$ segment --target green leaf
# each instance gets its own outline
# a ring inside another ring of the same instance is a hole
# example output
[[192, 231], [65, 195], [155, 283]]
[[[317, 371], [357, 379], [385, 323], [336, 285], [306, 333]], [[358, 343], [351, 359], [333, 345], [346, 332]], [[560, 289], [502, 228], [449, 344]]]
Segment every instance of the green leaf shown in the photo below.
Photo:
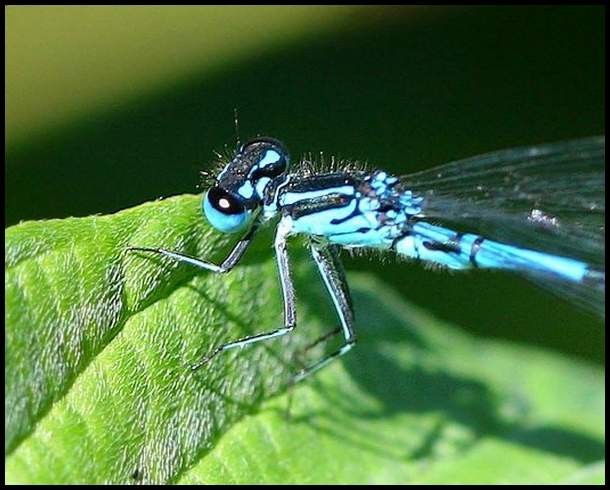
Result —
[[[5, 413], [6, 482], [30, 483], [102, 483], [169, 482], [180, 483], [337, 482], [514, 482], [601, 483], [604, 479], [604, 377], [601, 368], [529, 347], [513, 345], [466, 336], [405, 302], [404, 298], [365, 274], [349, 274], [356, 308], [359, 345], [340, 361], [290, 391], [285, 386], [300, 364], [296, 352], [338, 321], [318, 276], [297, 242], [291, 247], [299, 306], [299, 327], [289, 336], [221, 355], [196, 373], [189, 366], [221, 342], [281, 326], [282, 306], [270, 244], [272, 230], [265, 233], [233, 273], [219, 276], [145, 254], [125, 253], [126, 245], [161, 246], [217, 261], [227, 252], [231, 239], [212, 232], [201, 218], [199, 196], [182, 196], [147, 204], [112, 215], [24, 223], [6, 230], [5, 247]], [[332, 347], [320, 345], [306, 357], [310, 362]]]
[[601, 369], [535, 349], [496, 341], [482, 340], [458, 333], [405, 303], [399, 296], [366, 277], [358, 276], [351, 280], [357, 306], [360, 343], [350, 356], [293, 394], [289, 421], [283, 412], [291, 396], [285, 395], [265, 403], [258, 413], [244, 418], [224, 436], [217, 446], [179, 480], [183, 483], [307, 482], [314, 483], [604, 483], [604, 381]]

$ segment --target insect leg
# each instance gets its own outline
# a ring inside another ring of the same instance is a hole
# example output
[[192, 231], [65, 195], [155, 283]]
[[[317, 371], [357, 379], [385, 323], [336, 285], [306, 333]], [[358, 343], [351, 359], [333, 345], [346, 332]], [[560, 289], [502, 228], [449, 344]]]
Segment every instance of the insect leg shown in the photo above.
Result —
[[252, 240], [257, 230], [257, 226], [255, 223], [248, 232], [234, 247], [229, 254], [220, 265], [218, 265], [181, 253], [159, 248], [139, 247], [131, 246], [127, 247], [127, 251], [134, 251], [147, 252], [159, 254], [177, 261], [188, 263], [197, 267], [217, 273], [227, 273], [238, 263]]
[[[349, 291], [336, 248], [312, 242], [311, 247], [312, 254], [329, 293], [332, 299], [339, 317], [344, 336], [345, 342], [339, 349], [298, 373], [293, 380], [295, 384], [325, 366], [335, 359], [349, 351], [356, 341], [354, 329], [354, 316]], [[336, 331], [331, 331], [321, 337], [311, 345], [314, 345], [331, 336]]]
[[[345, 296], [347, 299], [347, 303], [351, 311], [352, 308], [351, 299], [347, 286], [347, 283], [342, 265], [337, 253], [332, 247], [327, 247], [326, 253], [329, 254], [327, 261], [331, 264], [331, 268], [338, 277], [337, 278], [340, 283], [345, 285]], [[338, 334], [343, 330], [343, 326], [339, 326], [334, 329], [327, 332], [314, 341], [303, 348], [298, 354], [299, 358], [319, 344], [333, 337]], [[312, 242], [312, 248], [314, 246]]]
[[290, 275], [288, 256], [286, 248], [286, 240], [290, 230], [290, 223], [285, 221], [280, 221], [276, 234], [274, 246], [279, 273], [284, 305], [284, 327], [272, 331], [245, 337], [239, 339], [228, 343], [223, 344], [213, 350], [199, 362], [191, 367], [195, 370], [208, 362], [219, 353], [232, 348], [238, 347], [284, 335], [293, 330], [296, 325], [296, 304], [293, 284]]
[[302, 353], [304, 353], [312, 349], [319, 344], [335, 336], [341, 332], [343, 328], [339, 326], [334, 329], [327, 332], [314, 341], [303, 348]]

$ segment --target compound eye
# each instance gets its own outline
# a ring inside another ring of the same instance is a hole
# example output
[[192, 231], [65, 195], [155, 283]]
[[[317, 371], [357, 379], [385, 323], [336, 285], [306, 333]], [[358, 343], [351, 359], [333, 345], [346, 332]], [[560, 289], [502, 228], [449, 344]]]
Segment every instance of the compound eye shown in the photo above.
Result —
[[245, 206], [239, 201], [240, 200], [220, 187], [214, 185], [208, 192], [207, 196], [211, 204], [218, 212], [229, 215], [241, 214], [245, 212]]
[[248, 223], [250, 214], [240, 200], [220, 187], [215, 186], [208, 191], [203, 201], [203, 211], [210, 224], [218, 230], [225, 233], [231, 233], [239, 231]]

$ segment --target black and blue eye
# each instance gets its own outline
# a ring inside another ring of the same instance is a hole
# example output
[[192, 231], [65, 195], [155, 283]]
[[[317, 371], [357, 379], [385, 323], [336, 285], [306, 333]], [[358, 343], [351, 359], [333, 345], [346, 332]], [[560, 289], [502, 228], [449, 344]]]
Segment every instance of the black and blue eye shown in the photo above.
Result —
[[208, 191], [203, 201], [203, 211], [206, 217], [212, 226], [223, 233], [231, 233], [239, 231], [247, 225], [251, 214], [240, 200], [225, 190], [220, 187], [215, 186]]

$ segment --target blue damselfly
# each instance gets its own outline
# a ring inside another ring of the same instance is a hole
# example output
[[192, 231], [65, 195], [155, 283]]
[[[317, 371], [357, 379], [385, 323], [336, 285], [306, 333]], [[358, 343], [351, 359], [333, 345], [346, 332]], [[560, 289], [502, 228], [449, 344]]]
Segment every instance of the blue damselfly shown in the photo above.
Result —
[[502, 269], [517, 273], [603, 316], [605, 308], [605, 276], [604, 253], [605, 241], [604, 136], [536, 146], [504, 150], [450, 163], [431, 169], [400, 177], [346, 163], [324, 168], [304, 158], [292, 169], [287, 151], [279, 141], [271, 138], [258, 138], [238, 146], [233, 156], [213, 178], [202, 202], [203, 212], [212, 226], [224, 233], [244, 232], [243, 236], [220, 265], [163, 248], [133, 247], [129, 250], [155, 253], [217, 273], [227, 273], [238, 263], [260, 226], [278, 217], [274, 246], [284, 304], [284, 324], [281, 328], [245, 337], [216, 347], [196, 367], [203, 365], [222, 351], [283, 335], [296, 327], [295, 293], [291, 279], [286, 243], [289, 236], [306, 234], [313, 257], [338, 313], [341, 327], [321, 337], [343, 332], [344, 342], [339, 349], [298, 373], [294, 381], [299, 381], [348, 351], [355, 344], [354, 319], [349, 291], [339, 256], [340, 249], [375, 249], [455, 270], [480, 269]]

